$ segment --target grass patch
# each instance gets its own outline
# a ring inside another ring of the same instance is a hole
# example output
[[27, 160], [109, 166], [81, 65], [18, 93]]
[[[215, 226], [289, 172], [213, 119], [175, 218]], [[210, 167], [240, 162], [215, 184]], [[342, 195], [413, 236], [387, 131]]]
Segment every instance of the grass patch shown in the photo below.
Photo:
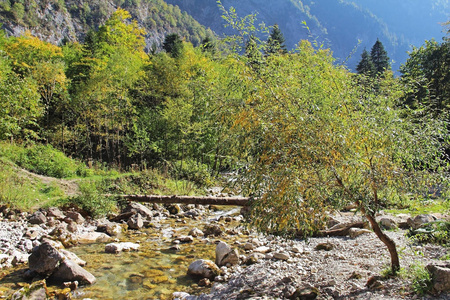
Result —
[[399, 275], [404, 278], [411, 280], [411, 290], [416, 294], [422, 296], [428, 293], [432, 290], [432, 279], [431, 275], [422, 263], [415, 263], [411, 265], [410, 264], [409, 268], [401, 270]]
[[0, 157], [4, 157], [23, 168], [34, 173], [46, 176], [58, 178], [65, 178], [77, 176], [85, 177], [91, 175], [91, 171], [82, 163], [73, 159], [69, 158], [62, 152], [54, 148], [50, 145], [41, 145], [43, 144], [32, 145], [25, 147], [19, 145], [2, 142], [0, 149]]
[[444, 199], [428, 199], [426, 200], [416, 200], [408, 202], [404, 207], [397, 209], [386, 209], [385, 212], [393, 214], [410, 214], [413, 216], [422, 214], [445, 213], [450, 213], [450, 202], [448, 199], [442, 200]]
[[29, 211], [35, 208], [44, 206], [45, 204], [52, 203], [58, 200], [59, 198], [64, 197], [64, 193], [57, 183], [50, 183], [46, 184], [39, 180], [20, 173], [16, 167], [12, 163], [0, 158], [0, 203], [25, 211]]
[[[94, 217], [102, 216], [117, 210], [116, 200], [112, 197], [105, 197], [104, 194], [148, 194], [171, 195], [204, 195], [206, 191], [202, 185], [213, 182], [203, 166], [198, 166], [192, 173], [188, 173], [189, 168], [187, 163], [183, 164], [183, 177], [180, 173], [179, 169], [175, 178], [182, 178], [177, 180], [170, 177], [171, 173], [163, 173], [155, 169], [129, 173], [120, 173], [116, 170], [109, 168], [106, 164], [94, 163], [91, 170], [82, 163], [67, 157], [61, 152], [48, 145], [33, 145], [25, 147], [0, 141], [0, 203], [9, 205], [20, 210], [29, 211], [42, 207], [55, 206], [74, 205], [84, 210]], [[63, 178], [77, 178], [75, 182], [70, 182], [79, 187], [79, 195], [68, 197], [64, 192], [67, 188], [67, 181]], [[182, 177], [194, 178], [194, 182]], [[34, 173], [47, 176], [45, 178]], [[23, 170], [29, 170], [33, 175]]]

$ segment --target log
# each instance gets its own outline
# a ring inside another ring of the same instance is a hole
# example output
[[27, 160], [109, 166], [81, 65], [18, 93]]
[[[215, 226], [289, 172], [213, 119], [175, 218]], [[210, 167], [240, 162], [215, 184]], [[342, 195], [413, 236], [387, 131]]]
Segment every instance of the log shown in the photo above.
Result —
[[350, 228], [363, 228], [367, 227], [367, 222], [355, 222], [347, 224], [343, 227], [338, 229], [330, 230], [322, 230], [316, 235], [320, 237], [329, 236], [347, 236], [349, 233]]
[[174, 195], [170, 196], [156, 195], [121, 195], [120, 197], [125, 199], [129, 201], [134, 201], [148, 203], [170, 204], [174, 203], [185, 204], [215, 205], [242, 206], [248, 206], [251, 198], [245, 197], [217, 197], [209, 196], [205, 197], [197, 196], [180, 196]]

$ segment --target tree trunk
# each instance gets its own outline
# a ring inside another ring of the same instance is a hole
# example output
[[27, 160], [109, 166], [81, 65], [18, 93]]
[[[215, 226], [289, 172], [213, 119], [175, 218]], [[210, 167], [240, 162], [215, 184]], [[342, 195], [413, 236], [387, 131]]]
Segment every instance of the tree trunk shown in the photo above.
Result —
[[395, 242], [388, 236], [383, 232], [373, 216], [367, 213], [366, 213], [365, 209], [362, 209], [362, 211], [368, 220], [371, 225], [372, 228], [377, 236], [387, 247], [390, 254], [391, 260], [391, 269], [393, 274], [395, 275], [400, 269], [400, 264]]
[[211, 197], [188, 196], [180, 196], [174, 195], [170, 196], [154, 195], [121, 195], [118, 197], [124, 198], [130, 201], [134, 201], [150, 203], [170, 204], [173, 203], [191, 204], [210, 205], [220, 205], [241, 206], [245, 206], [249, 205], [250, 198], [244, 197], [217, 197], [209, 196]]

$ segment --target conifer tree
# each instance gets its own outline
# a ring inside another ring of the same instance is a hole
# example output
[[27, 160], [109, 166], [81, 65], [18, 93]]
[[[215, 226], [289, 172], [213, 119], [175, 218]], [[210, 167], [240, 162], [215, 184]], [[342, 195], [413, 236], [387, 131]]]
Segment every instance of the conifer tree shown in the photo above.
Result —
[[365, 48], [361, 56], [361, 59], [356, 68], [356, 71], [360, 74], [371, 76], [374, 74], [375, 74], [375, 68], [372, 59], [370, 55], [366, 49]]
[[385, 50], [383, 45], [379, 39], [377, 39], [371, 50], [371, 57], [375, 70], [376, 75], [379, 75], [390, 69], [389, 58], [387, 54], [387, 51]]
[[282, 33], [277, 24], [276, 23], [273, 27], [269, 37], [267, 41], [267, 46], [266, 51], [265, 51], [267, 55], [278, 53], [279, 53], [283, 54], [288, 52], [287, 51], [285, 43], [285, 39]]
[[163, 45], [163, 49], [173, 57], [176, 58], [180, 56], [182, 52], [183, 46], [182, 40], [181, 39], [179, 35], [175, 33], [166, 36]]

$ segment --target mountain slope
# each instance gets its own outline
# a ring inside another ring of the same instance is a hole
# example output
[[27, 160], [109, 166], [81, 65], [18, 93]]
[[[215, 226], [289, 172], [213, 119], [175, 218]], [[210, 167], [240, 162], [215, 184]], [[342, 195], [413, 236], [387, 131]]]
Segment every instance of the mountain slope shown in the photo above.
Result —
[[[364, 48], [370, 49], [378, 37], [382, 41], [392, 61], [394, 71], [407, 59], [407, 53], [411, 45], [419, 46], [427, 39], [434, 38], [439, 41], [443, 36], [441, 23], [450, 20], [449, 0], [433, 0], [427, 1], [413, 0], [409, 1], [395, 0], [323, 0], [319, 1], [307, 0], [248, 0], [244, 1], [232, 0], [221, 1], [227, 10], [232, 5], [240, 16], [257, 13], [258, 21], [263, 21], [268, 25], [278, 24], [285, 37], [288, 48], [292, 49], [302, 39], [316, 40], [321, 44], [332, 49], [339, 63], [346, 63], [349, 67], [354, 69]], [[202, 24], [220, 34], [229, 33], [229, 29], [224, 28], [224, 21], [220, 18], [221, 13], [214, 1], [200, 0], [167, 0], [168, 3], [179, 6], [181, 10], [186, 11]], [[346, 61], [347, 57], [352, 53], [356, 46], [358, 50]], [[302, 26], [302, 21], [306, 21], [309, 31]]]
[[140, 26], [146, 29], [147, 33], [146, 40], [147, 46], [151, 47], [153, 43], [160, 45], [167, 33], [177, 33], [197, 46], [207, 35], [214, 35], [211, 31], [206, 29], [185, 12], [181, 12], [179, 8], [168, 4], [162, 0], [116, 0], [112, 1], [98, 0], [34, 0], [26, 1], [24, 5], [14, 1], [4, 0], [0, 5], [0, 23], [4, 23], [2, 27], [9, 35], [19, 36], [28, 30], [34, 35], [43, 40], [58, 44], [65, 39], [72, 41], [83, 41], [85, 35], [89, 29], [95, 29], [102, 25], [117, 8], [121, 7], [129, 11], [138, 22]]

